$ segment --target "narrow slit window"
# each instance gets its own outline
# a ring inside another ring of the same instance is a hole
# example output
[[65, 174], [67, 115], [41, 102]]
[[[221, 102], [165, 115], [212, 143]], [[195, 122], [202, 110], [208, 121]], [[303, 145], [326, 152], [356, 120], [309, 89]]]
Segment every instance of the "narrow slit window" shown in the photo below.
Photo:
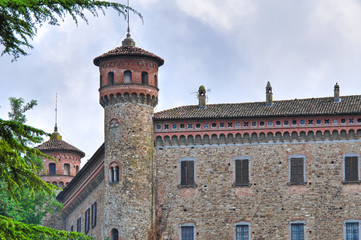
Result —
[[142, 72], [142, 84], [144, 85], [148, 85], [148, 73], [146, 72]]
[[114, 72], [109, 72], [108, 75], [108, 84], [110, 85], [114, 85]]

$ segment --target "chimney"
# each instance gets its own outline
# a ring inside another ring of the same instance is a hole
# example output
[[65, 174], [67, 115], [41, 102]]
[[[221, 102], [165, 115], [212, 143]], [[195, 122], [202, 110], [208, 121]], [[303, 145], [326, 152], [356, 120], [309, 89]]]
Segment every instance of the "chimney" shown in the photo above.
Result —
[[199, 108], [205, 108], [206, 106], [206, 90], [204, 86], [202, 84], [199, 88], [198, 93], [199, 104], [198, 105]]
[[341, 102], [340, 93], [340, 88], [337, 82], [334, 87], [334, 102]]
[[266, 106], [272, 106], [273, 104], [273, 97], [272, 88], [270, 83], [268, 80], [266, 87]]

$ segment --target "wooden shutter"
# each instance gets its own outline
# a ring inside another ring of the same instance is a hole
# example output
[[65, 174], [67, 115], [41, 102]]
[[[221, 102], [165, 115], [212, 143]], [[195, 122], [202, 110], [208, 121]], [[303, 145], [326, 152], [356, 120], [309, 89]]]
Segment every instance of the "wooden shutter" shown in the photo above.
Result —
[[304, 181], [304, 159], [302, 158], [291, 158], [291, 173], [290, 171], [291, 177], [291, 183], [303, 183]]
[[244, 184], [248, 184], [249, 182], [249, 160], [244, 160], [240, 161], [242, 162], [242, 182], [240, 183]]
[[194, 173], [194, 161], [182, 161], [181, 164], [181, 185], [191, 185], [195, 184]]
[[241, 179], [242, 173], [241, 175], [242, 171], [241, 160], [235, 160], [235, 183], [237, 184], [241, 184]]
[[345, 157], [345, 181], [358, 181], [358, 157], [354, 156], [352, 157]]
[[181, 164], [181, 185], [187, 185], [187, 161], [182, 161]]
[[248, 184], [249, 182], [249, 160], [235, 160], [235, 183], [238, 184]]
[[194, 185], [195, 181], [194, 176], [194, 161], [187, 161], [187, 164], [188, 168], [187, 166], [188, 174], [188, 182], [187, 180], [188, 185]]

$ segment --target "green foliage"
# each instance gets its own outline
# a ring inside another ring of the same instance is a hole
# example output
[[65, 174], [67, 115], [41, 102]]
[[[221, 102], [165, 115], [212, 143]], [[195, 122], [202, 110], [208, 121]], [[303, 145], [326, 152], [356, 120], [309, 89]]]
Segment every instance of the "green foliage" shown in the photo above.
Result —
[[60, 210], [61, 204], [55, 200], [55, 191], [56, 187], [41, 180], [38, 176], [43, 167], [41, 157], [51, 158], [33, 147], [34, 145], [42, 142], [42, 136], [48, 135], [43, 131], [24, 124], [26, 121], [25, 112], [36, 105], [35, 99], [24, 105], [24, 99], [10, 98], [11, 110], [9, 113], [10, 120], [6, 120], [0, 119], [0, 239], [43, 239], [92, 239], [80, 233], [62, 231], [36, 225], [41, 223], [42, 218], [48, 213], [52, 213]]
[[6, 187], [4, 183], [0, 183], [0, 215], [12, 218], [13, 220], [18, 221], [25, 223], [32, 224], [41, 224], [44, 216], [48, 213], [52, 214], [55, 212], [60, 212], [62, 204], [55, 200], [56, 195], [54, 191], [51, 195], [43, 191], [33, 192], [26, 187], [22, 190], [18, 190], [15, 194], [17, 199], [17, 202], [7, 194]]
[[13, 120], [6, 120], [0, 119], [0, 179], [6, 183], [6, 191], [12, 198], [16, 199], [15, 190], [19, 188], [23, 190], [26, 185], [31, 191], [45, 191], [50, 194], [57, 188], [55, 186], [48, 184], [41, 180], [37, 173], [42, 169], [42, 165], [39, 166], [39, 160], [35, 161], [33, 159], [39, 159], [41, 156], [48, 157], [30, 145], [41, 143], [43, 136], [47, 134], [43, 131]]
[[6, 217], [4, 216], [0, 216], [0, 240], [10, 239], [25, 240], [25, 239], [44, 240], [69, 240], [73, 239], [84, 240], [89, 240], [93, 238], [87, 237], [80, 233], [63, 231], [61, 230], [57, 230], [41, 226], [30, 224], [25, 224]]
[[15, 61], [20, 55], [27, 55], [27, 54], [23, 47], [33, 48], [29, 41], [35, 37], [37, 32], [37, 27], [47, 22], [52, 25], [59, 25], [59, 19], [62, 21], [67, 14], [71, 15], [76, 24], [79, 16], [82, 19], [87, 23], [87, 20], [83, 12], [87, 9], [94, 17], [98, 17], [98, 11], [100, 11], [104, 14], [106, 9], [111, 8], [115, 10], [120, 15], [125, 15], [126, 11], [129, 10], [137, 14], [141, 17], [141, 15], [132, 8], [128, 8], [122, 4], [112, 2], [91, 0], [46, 0], [42, 1], [34, 0], [0, 0], [0, 44], [6, 46], [2, 54], [8, 54], [13, 56]]

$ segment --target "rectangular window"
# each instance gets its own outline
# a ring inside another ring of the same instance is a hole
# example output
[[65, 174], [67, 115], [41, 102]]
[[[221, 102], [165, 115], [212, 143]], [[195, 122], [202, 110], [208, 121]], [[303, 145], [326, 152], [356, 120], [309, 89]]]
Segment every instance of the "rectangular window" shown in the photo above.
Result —
[[85, 212], [85, 233], [88, 233], [89, 232], [90, 222], [90, 208], [88, 208]]
[[237, 128], [241, 127], [241, 123], [240, 122], [236, 122], [236, 126]]
[[235, 160], [235, 186], [249, 185], [249, 161], [248, 159], [244, 159], [240, 160], [239, 159]]
[[64, 164], [64, 175], [70, 175], [70, 164]]
[[267, 125], [269, 126], [273, 126], [273, 122], [272, 121], [268, 121]]
[[96, 225], [97, 219], [97, 202], [96, 201], [93, 205], [92, 203], [92, 210], [91, 221], [91, 225], [93, 229]]
[[235, 240], [248, 240], [250, 239], [249, 226], [250, 225], [243, 225], [239, 224], [241, 225], [236, 225], [235, 232]]
[[291, 223], [291, 240], [303, 240], [305, 239], [304, 234], [304, 223]]
[[220, 123], [220, 128], [224, 128], [225, 124], [224, 126], [224, 123]]
[[70, 228], [70, 232], [71, 230], [73, 233], [74, 229], [74, 225], [72, 224]]
[[194, 166], [194, 161], [192, 160], [189, 160], [185, 161], [181, 161], [181, 180], [180, 184], [184, 186], [190, 186], [195, 185]]
[[49, 175], [55, 175], [56, 173], [56, 164], [54, 163], [50, 163], [49, 166]]
[[346, 156], [344, 159], [344, 175], [345, 173], [344, 180], [347, 182], [358, 181], [359, 179], [359, 173], [358, 175], [359, 170], [358, 161], [359, 161], [358, 156]]
[[289, 125], [289, 121], [284, 121], [284, 125], [287, 126]]
[[302, 158], [290, 158], [290, 183], [293, 184], [302, 184], [305, 182], [304, 175], [304, 158], [300, 157]]
[[77, 221], [77, 232], [81, 232], [81, 217], [79, 217]]
[[108, 72], [108, 84], [110, 85], [114, 85], [114, 72]]
[[348, 240], [360, 240], [359, 229], [359, 223], [357, 222], [347, 222], [345, 228], [345, 239]]
[[194, 237], [194, 226], [182, 226], [181, 229], [181, 240], [192, 240], [196, 239]]

